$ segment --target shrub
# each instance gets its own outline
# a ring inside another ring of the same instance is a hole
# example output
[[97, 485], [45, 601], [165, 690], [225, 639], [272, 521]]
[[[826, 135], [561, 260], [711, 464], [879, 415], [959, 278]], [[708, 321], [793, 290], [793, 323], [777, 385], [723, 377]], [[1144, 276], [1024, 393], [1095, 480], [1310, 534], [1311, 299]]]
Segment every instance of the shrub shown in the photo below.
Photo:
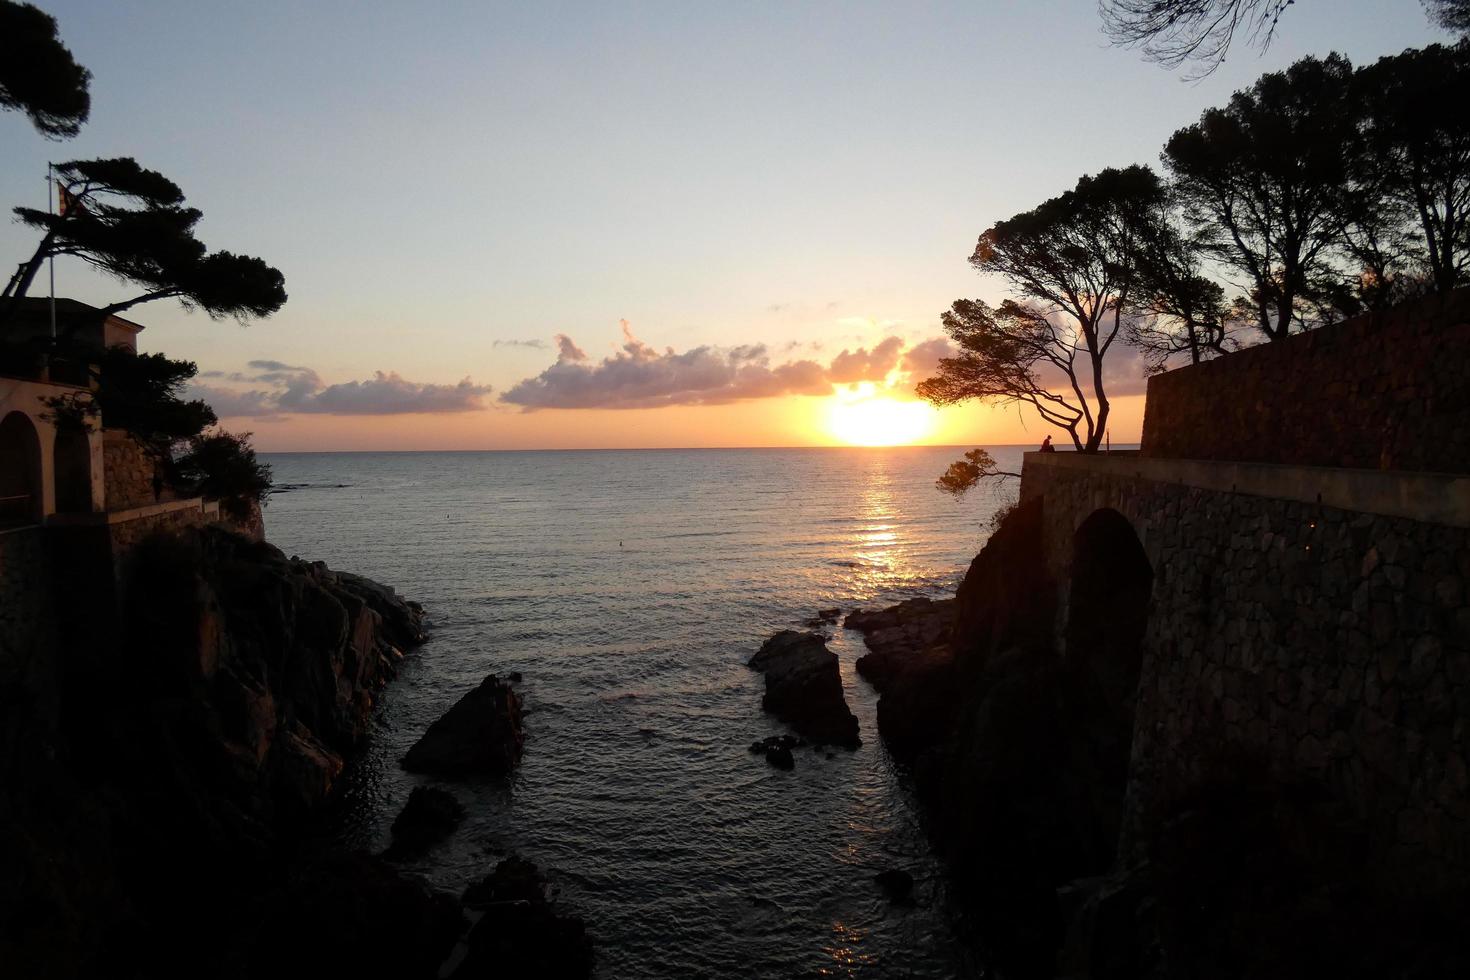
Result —
[[219, 500], [230, 515], [242, 519], [248, 517], [253, 504], [263, 504], [272, 484], [270, 466], [259, 461], [249, 441], [250, 433], [235, 434], [219, 431], [214, 433], [194, 436], [187, 444], [187, 450], [175, 460], [175, 474], [177, 483], [202, 496]]

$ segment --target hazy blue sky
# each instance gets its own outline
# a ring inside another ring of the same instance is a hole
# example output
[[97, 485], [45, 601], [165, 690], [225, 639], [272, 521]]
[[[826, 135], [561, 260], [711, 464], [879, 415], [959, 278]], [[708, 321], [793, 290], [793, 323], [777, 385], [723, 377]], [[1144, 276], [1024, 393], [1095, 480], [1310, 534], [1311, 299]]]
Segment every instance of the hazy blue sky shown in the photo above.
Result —
[[[174, 178], [205, 215], [200, 234], [210, 246], [259, 255], [284, 271], [291, 300], [277, 317], [242, 328], [161, 303], [135, 308], [146, 347], [196, 359], [204, 370], [239, 371], [262, 359], [315, 370], [323, 387], [395, 371], [411, 382], [454, 383], [468, 375], [500, 393], [551, 365], [556, 350], [505, 344], [568, 335], [596, 361], [622, 342], [619, 319], [656, 349], [767, 343], [773, 364], [794, 356], [820, 360], [896, 333], [909, 344], [937, 334], [938, 314], [960, 295], [1000, 295], [965, 263], [979, 231], [1105, 166], [1156, 161], [1165, 137], [1265, 71], [1335, 48], [1359, 62], [1438, 39], [1415, 0], [1304, 0], [1287, 11], [1275, 46], [1262, 57], [1244, 47], [1215, 75], [1194, 85], [1104, 41], [1093, 0], [883, 4], [769, 3], [566, 4], [249, 2], [44, 2], [78, 59], [94, 72], [92, 121], [69, 143], [46, 142], [15, 112], [0, 116], [0, 201], [37, 203], [47, 159], [128, 154]], [[716, 410], [514, 412], [506, 408], [433, 417], [335, 416], [247, 422], [265, 447], [398, 445], [687, 444], [691, 426], [746, 427], [747, 442], [795, 442], [771, 411], [752, 404]], [[58, 292], [95, 302], [117, 297], [123, 288], [59, 262]], [[0, 226], [0, 253], [18, 263], [34, 244], [23, 228]], [[975, 412], [955, 438], [996, 438]]]

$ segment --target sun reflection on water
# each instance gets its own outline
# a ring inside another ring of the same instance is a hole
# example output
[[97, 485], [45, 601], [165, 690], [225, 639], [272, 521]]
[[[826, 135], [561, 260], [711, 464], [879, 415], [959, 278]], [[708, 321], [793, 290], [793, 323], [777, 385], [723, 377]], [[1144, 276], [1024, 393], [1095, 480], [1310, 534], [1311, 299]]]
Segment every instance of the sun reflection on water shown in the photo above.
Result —
[[831, 960], [831, 965], [818, 968], [818, 974], [824, 976], [840, 976], [855, 977], [866, 968], [877, 964], [878, 956], [861, 948], [867, 935], [865, 931], [836, 920], [832, 924], [832, 941], [822, 949]]
[[900, 536], [900, 523], [890, 474], [883, 460], [877, 458], [864, 474], [865, 481], [856, 518], [857, 527], [851, 536], [848, 546], [848, 560], [841, 563], [852, 570], [854, 593], [861, 595], [871, 595], [910, 584], [915, 580], [916, 572], [910, 560], [908, 544]]

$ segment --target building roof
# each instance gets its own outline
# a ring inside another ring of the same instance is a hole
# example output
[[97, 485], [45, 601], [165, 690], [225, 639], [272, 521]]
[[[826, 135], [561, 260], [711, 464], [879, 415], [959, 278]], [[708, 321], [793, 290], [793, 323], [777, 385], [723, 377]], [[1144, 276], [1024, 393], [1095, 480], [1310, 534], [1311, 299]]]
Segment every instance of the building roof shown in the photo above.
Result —
[[[102, 309], [69, 298], [58, 297], [54, 300], [58, 326], [83, 326], [103, 319]], [[18, 320], [31, 323], [40, 322], [49, 323], [50, 312], [52, 300], [48, 297], [27, 296], [21, 299], [17, 315]], [[104, 317], [109, 325], [126, 328], [135, 333], [144, 329], [143, 325], [114, 314]]]

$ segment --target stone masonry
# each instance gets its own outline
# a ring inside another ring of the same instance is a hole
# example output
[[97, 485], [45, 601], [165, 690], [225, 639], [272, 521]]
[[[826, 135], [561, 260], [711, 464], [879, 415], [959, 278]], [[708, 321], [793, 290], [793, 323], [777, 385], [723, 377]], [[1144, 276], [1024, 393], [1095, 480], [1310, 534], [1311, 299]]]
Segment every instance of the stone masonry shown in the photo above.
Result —
[[1172, 459], [1229, 460], [1444, 473], [1470, 473], [1470, 310], [1469, 288], [1379, 314], [1371, 314], [1156, 376], [1149, 381], [1142, 438], [1144, 455]]
[[[121, 511], [156, 503], [153, 485], [156, 468], [156, 461], [131, 435], [121, 430], [106, 430], [104, 434], [103, 454], [106, 485], [106, 508], [110, 511]], [[172, 499], [166, 495], [162, 499]]]
[[[1110, 507], [1129, 519], [1155, 572], [1139, 691], [1122, 850], [1124, 859], [1149, 833], [1150, 815], [1204, 781], [1211, 767], [1242, 756], [1263, 761], [1277, 778], [1321, 787], [1367, 831], [1366, 865], [1383, 881], [1462, 881], [1470, 873], [1470, 529], [1140, 478], [1125, 471], [1038, 464], [1028, 459], [1022, 497], [1043, 496], [1047, 561], [1061, 582], [1067, 583], [1074, 533], [1088, 515]], [[1059, 630], [1066, 620], [1064, 585]]]

